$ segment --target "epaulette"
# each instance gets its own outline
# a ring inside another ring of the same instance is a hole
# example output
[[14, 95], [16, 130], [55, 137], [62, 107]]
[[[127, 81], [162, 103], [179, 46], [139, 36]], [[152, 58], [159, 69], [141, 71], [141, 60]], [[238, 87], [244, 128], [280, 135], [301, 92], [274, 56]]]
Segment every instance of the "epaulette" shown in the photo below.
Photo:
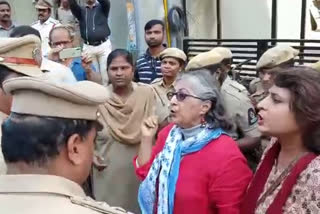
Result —
[[52, 19], [49, 21], [55, 25], [59, 24], [60, 22], [58, 20]]
[[137, 82], [136, 85], [139, 86], [143, 86], [149, 88], [153, 88], [150, 84], [139, 82]]
[[98, 202], [89, 197], [84, 197], [86, 198], [80, 197], [70, 197], [71, 202], [74, 204], [88, 208], [101, 213], [108, 214], [133, 214], [129, 212], [127, 212], [123, 209], [118, 207], [112, 207], [106, 203], [104, 202]]
[[257, 84], [262, 81], [259, 79], [261, 78], [255, 78], [251, 81], [250, 82], [249, 84], [252, 85]]
[[36, 21], [31, 24], [31, 25], [35, 25], [39, 23], [39, 20]]
[[234, 80], [230, 82], [230, 86], [239, 92], [244, 92], [248, 90], [242, 85], [236, 81], [235, 82]]
[[151, 84], [155, 84], [161, 82], [162, 80], [162, 78], [158, 78], [154, 79], [151, 83]]

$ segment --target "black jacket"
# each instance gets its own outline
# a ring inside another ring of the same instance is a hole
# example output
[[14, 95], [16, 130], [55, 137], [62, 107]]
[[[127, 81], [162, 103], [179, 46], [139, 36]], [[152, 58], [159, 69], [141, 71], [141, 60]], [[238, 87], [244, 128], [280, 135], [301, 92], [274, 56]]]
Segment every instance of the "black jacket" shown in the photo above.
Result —
[[96, 3], [95, 6], [91, 9], [87, 6], [82, 7], [77, 4], [76, 0], [69, 0], [70, 8], [74, 16], [79, 20], [81, 37], [86, 42], [95, 42], [102, 41], [108, 38], [110, 34], [110, 29], [108, 23], [108, 19], [110, 8], [110, 0], [97, 0], [100, 4]]

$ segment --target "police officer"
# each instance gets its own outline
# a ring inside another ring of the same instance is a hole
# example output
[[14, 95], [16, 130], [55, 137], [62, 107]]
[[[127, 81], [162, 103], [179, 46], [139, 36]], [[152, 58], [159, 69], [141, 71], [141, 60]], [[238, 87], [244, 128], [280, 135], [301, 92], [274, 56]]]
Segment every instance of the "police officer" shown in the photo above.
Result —
[[47, 56], [50, 49], [49, 42], [49, 34], [52, 29], [56, 26], [60, 24], [61, 23], [57, 20], [50, 17], [52, 13], [52, 5], [49, 0], [40, 0], [36, 3], [35, 7], [37, 11], [38, 15], [38, 21], [32, 23], [31, 27], [32, 27], [39, 31], [41, 36], [42, 42], [42, 52], [43, 56]]
[[272, 87], [274, 74], [277, 73], [279, 68], [283, 68], [292, 67], [294, 64], [294, 59], [299, 53], [297, 50], [287, 45], [279, 45], [267, 50], [260, 58], [256, 65], [256, 69], [259, 75], [259, 80], [255, 79], [250, 83], [251, 93], [252, 93], [251, 98], [255, 105], [267, 96], [269, 88]]
[[151, 84], [156, 94], [157, 110], [158, 110], [157, 115], [159, 115], [159, 122], [162, 123], [161, 126], [168, 124], [168, 117], [170, 113], [169, 108], [170, 102], [166, 93], [174, 91], [174, 85], [176, 78], [180, 71], [184, 69], [187, 57], [183, 51], [177, 48], [168, 48], [163, 51], [160, 54], [161, 66], [161, 70], [163, 77], [155, 79]]
[[[256, 148], [259, 148], [260, 137], [260, 133], [257, 128], [257, 117], [254, 108], [248, 95], [248, 92], [244, 86], [233, 80], [228, 76], [228, 72], [231, 68], [232, 60], [232, 52], [226, 48], [219, 47], [211, 50], [211, 51], [199, 54], [190, 60], [186, 68], [187, 71], [191, 71], [196, 69], [203, 68], [208, 69], [212, 73], [213, 79], [220, 88], [221, 93], [224, 100], [227, 113], [232, 120], [234, 127], [233, 131], [229, 133], [238, 143], [241, 150], [250, 153]], [[255, 168], [259, 160], [259, 157], [247, 157], [251, 168]]]
[[[11, 104], [11, 99], [12, 99], [10, 95], [5, 95], [2, 90], [2, 83], [7, 79], [22, 76], [28, 76], [39, 77], [43, 74], [39, 67], [34, 54], [39, 46], [40, 40], [38, 37], [31, 35], [19, 38], [5, 38], [0, 41], [0, 100], [0, 126], [4, 120], [10, 112]], [[1, 141], [0, 144], [0, 175], [6, 173], [6, 166], [4, 162], [1, 150]], [[1, 128], [0, 130], [0, 139], [1, 137]]]
[[90, 198], [86, 197], [80, 185], [85, 181], [89, 174], [93, 158], [94, 143], [97, 132], [102, 126], [97, 122], [99, 118], [98, 106], [108, 100], [107, 91], [103, 86], [87, 81], [83, 81], [70, 85], [63, 83], [56, 83], [45, 79], [29, 77], [19, 77], [6, 80], [3, 84], [4, 91], [13, 96], [13, 101], [10, 115], [2, 126], [2, 145], [4, 157], [8, 167], [7, 175], [0, 176], [0, 212], [14, 214], [23, 213], [27, 214], [44, 213], [79, 213], [83, 214], [104, 213], [115, 213], [120, 214], [126, 212], [120, 208], [114, 208], [104, 203], [97, 202]]

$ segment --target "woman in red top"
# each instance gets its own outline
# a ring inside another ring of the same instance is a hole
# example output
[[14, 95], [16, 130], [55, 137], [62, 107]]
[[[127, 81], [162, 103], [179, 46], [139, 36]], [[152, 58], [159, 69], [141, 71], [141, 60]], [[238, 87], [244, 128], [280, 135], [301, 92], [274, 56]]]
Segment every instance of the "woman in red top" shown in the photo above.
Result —
[[157, 126], [157, 118], [153, 117], [146, 119], [142, 125], [142, 139], [138, 156], [134, 161], [137, 176], [144, 181], [140, 184], [138, 199], [142, 214], [151, 214], [155, 213], [162, 214], [181, 214], [196, 213], [207, 214], [222, 213], [239, 214], [239, 205], [252, 175], [245, 159], [238, 148], [237, 144], [223, 132], [231, 128], [226, 119], [223, 105], [218, 90], [213, 83], [211, 75], [205, 70], [200, 70], [189, 73], [185, 73], [178, 77], [175, 86], [175, 93], [168, 93], [171, 103], [171, 118], [173, 123], [163, 129], [158, 135], [156, 145], [152, 148], [152, 142], [156, 134]]

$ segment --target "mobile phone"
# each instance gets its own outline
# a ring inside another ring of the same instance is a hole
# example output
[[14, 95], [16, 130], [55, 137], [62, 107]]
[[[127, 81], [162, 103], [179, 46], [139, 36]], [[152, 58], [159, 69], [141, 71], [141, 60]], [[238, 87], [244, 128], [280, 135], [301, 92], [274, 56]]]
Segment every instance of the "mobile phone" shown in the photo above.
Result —
[[73, 58], [80, 57], [81, 55], [81, 48], [79, 47], [75, 47], [77, 48], [67, 48], [60, 51], [59, 54], [60, 59]]

